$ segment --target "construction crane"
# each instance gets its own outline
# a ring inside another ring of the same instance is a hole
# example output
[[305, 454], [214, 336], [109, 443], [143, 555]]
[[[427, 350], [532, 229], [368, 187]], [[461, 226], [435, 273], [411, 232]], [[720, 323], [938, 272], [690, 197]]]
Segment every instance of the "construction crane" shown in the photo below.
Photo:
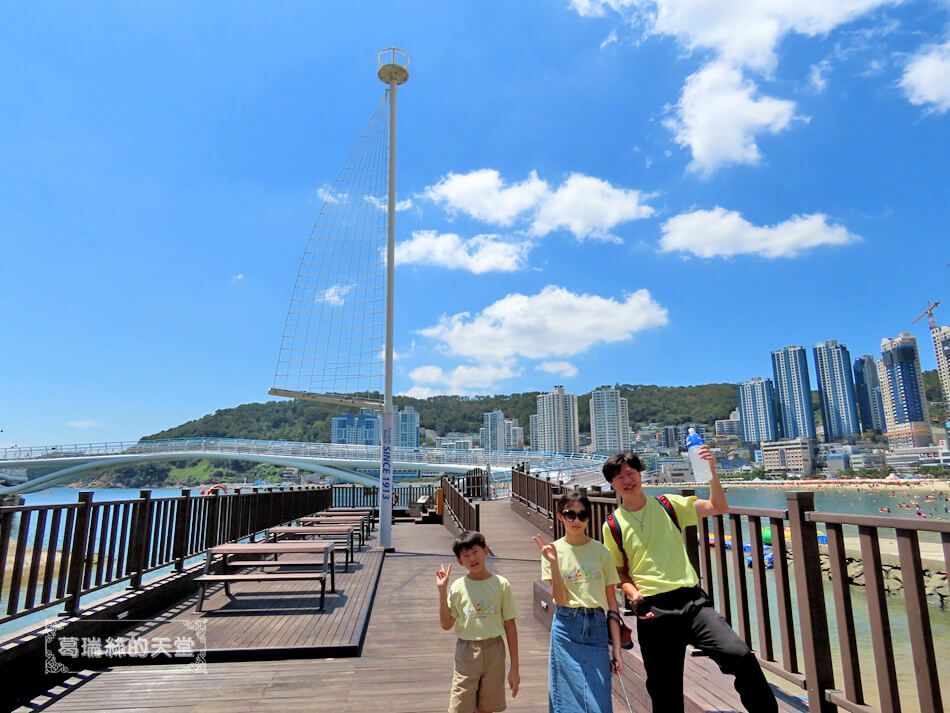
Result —
[[928, 299], [928, 308], [913, 320], [912, 323], [915, 323], [927, 315], [929, 320], [929, 326], [932, 332], [937, 327], [936, 323], [933, 317], [933, 311], [941, 304], [939, 301], [931, 304]]

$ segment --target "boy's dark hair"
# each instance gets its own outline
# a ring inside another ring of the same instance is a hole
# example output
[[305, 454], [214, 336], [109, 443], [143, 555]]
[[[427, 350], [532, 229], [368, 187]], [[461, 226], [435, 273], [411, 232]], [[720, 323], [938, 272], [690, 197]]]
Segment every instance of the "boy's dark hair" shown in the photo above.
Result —
[[465, 531], [457, 537], [453, 544], [452, 549], [457, 559], [463, 551], [478, 546], [488, 549], [487, 548], [486, 540], [482, 533], [475, 531]]
[[642, 464], [637, 454], [632, 451], [614, 454], [607, 459], [602, 468], [603, 475], [609, 484], [619, 473], [624, 462], [633, 469], [641, 473], [643, 469]]
[[560, 498], [560, 509], [563, 510], [569, 505], [575, 503], [579, 503], [588, 513], [592, 512], [592, 507], [591, 502], [586, 494], [578, 489], [574, 489]]

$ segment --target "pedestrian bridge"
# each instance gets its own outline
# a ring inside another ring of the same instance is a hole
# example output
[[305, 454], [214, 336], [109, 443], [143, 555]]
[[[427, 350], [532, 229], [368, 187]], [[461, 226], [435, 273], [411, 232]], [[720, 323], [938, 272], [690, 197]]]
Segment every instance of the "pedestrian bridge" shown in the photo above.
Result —
[[[182, 438], [158, 440], [28, 447], [0, 448], [0, 481], [9, 484], [0, 487], [0, 494], [32, 492], [73, 480], [95, 470], [144, 462], [215, 458], [226, 460], [241, 460], [292, 467], [367, 486], [378, 485], [378, 477], [359, 470], [379, 468], [380, 446], [223, 438]], [[600, 469], [605, 457], [591, 454], [561, 454], [526, 451], [453, 450], [432, 448], [394, 448], [393, 470], [437, 474], [463, 474], [474, 468], [491, 469], [499, 480], [509, 479], [511, 466], [527, 463], [532, 474], [566, 483], [591, 484], [600, 482]], [[42, 469], [44, 474], [29, 478], [30, 469]]]

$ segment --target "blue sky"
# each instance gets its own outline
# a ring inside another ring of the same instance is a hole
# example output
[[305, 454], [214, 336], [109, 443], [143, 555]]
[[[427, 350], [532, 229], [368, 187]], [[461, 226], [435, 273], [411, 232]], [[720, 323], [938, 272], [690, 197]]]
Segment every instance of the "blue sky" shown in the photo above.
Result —
[[290, 292], [321, 199], [383, 93], [375, 74], [377, 51], [395, 45], [409, 52], [411, 78], [399, 93], [398, 198], [412, 206], [397, 214], [396, 393], [483, 393], [549, 390], [556, 383], [580, 394], [606, 382], [683, 385], [770, 376], [770, 350], [837, 338], [856, 354], [879, 354], [880, 340], [908, 329], [920, 339], [923, 368], [935, 367], [925, 320], [910, 324], [930, 300], [941, 300], [937, 321], [950, 322], [948, 225], [950, 221], [950, 4], [944, 1], [820, 0], [523, 0], [473, 3], [170, 2], [6, 5], [0, 12], [0, 239], [3, 245], [0, 446], [129, 440], [220, 409], [269, 398]]

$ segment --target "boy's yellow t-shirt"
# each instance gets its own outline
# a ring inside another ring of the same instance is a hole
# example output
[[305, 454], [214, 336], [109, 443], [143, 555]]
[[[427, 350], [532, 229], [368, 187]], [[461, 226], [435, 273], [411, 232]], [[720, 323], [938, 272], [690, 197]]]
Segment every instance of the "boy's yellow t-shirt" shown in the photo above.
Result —
[[[607, 585], [620, 583], [612, 555], [603, 544], [592, 538], [586, 545], [577, 546], [571, 545], [562, 537], [553, 543], [558, 553], [558, 566], [568, 594], [568, 601], [566, 606], [574, 608], [580, 607], [609, 609], [606, 591]], [[541, 580], [552, 581], [551, 565], [542, 555], [541, 562]]]
[[[644, 596], [652, 596], [683, 587], [692, 587], [698, 585], [699, 579], [687, 555], [681, 532], [655, 497], [648, 496], [645, 507], [634, 513], [620, 507], [614, 512], [622, 531], [624, 549], [628, 558], [628, 574]], [[696, 496], [671, 495], [666, 495], [673, 507], [682, 528], [696, 525], [698, 521], [695, 505]], [[603, 538], [616, 566], [622, 568], [624, 559], [610, 531], [609, 525], [606, 521], [603, 526]]]
[[519, 615], [516, 607], [508, 580], [498, 574], [492, 574], [489, 578], [482, 580], [474, 580], [467, 576], [458, 579], [450, 586], [448, 598], [450, 613], [456, 621], [455, 632], [459, 639], [468, 640], [483, 640], [504, 635], [504, 621], [515, 618]]

